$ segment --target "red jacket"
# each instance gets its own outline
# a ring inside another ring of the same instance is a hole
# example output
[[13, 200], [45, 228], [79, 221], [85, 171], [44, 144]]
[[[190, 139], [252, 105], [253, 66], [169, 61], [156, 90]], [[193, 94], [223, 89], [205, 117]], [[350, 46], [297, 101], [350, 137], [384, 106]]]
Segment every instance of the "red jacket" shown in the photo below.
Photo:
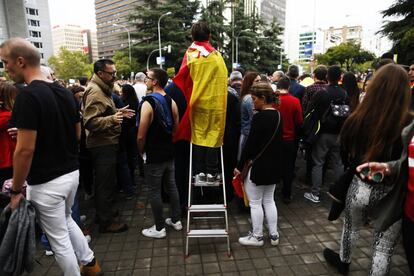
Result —
[[11, 112], [9, 111], [4, 110], [0, 109], [0, 165], [0, 169], [5, 168], [11, 167], [13, 163], [13, 156], [16, 144], [15, 140], [12, 140], [11, 136], [8, 134], [7, 130], [9, 127], [9, 123], [11, 116]]
[[280, 94], [280, 106], [277, 108], [280, 112], [283, 120], [283, 141], [291, 141], [295, 140], [295, 130], [303, 123], [302, 111], [299, 99], [289, 94]]
[[408, 160], [409, 166], [409, 177], [407, 187], [407, 192], [405, 204], [404, 208], [406, 216], [413, 222], [414, 222], [414, 136], [410, 143], [408, 148], [409, 152]]

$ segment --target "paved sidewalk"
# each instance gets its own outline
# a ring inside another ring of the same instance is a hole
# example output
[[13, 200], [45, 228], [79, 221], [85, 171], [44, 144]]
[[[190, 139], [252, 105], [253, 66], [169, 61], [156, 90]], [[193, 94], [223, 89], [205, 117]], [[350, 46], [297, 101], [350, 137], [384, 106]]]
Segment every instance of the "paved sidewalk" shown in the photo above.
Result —
[[[237, 241], [240, 235], [245, 235], [250, 229], [249, 213], [240, 213], [236, 205], [231, 202], [229, 213], [229, 227], [231, 242], [232, 256], [228, 257], [225, 239], [216, 238], [212, 239], [190, 239], [190, 254], [189, 258], [184, 258], [185, 242], [184, 230], [179, 233], [169, 227], [166, 239], [154, 240], [144, 237], [140, 233], [141, 229], [152, 225], [152, 214], [147, 198], [147, 189], [144, 185], [139, 197], [133, 200], [124, 200], [121, 195], [116, 205], [121, 211], [120, 221], [127, 222], [130, 227], [128, 232], [117, 234], [99, 234], [96, 227], [93, 223], [93, 206], [91, 201], [82, 202], [82, 208], [88, 217], [87, 223], [92, 227], [92, 240], [90, 244], [96, 255], [97, 259], [101, 264], [106, 276], [115, 275], [125, 276], [130, 275], [158, 275], [162, 276], [171, 275], [294, 275], [336, 275], [334, 270], [327, 265], [322, 255], [323, 248], [328, 247], [338, 251], [342, 227], [342, 221], [330, 222], [327, 219], [329, 200], [326, 196], [320, 204], [314, 204], [304, 199], [302, 194], [306, 190], [299, 185], [295, 186], [295, 197], [291, 205], [286, 205], [279, 201], [279, 191], [276, 196], [279, 219], [278, 224], [280, 235], [280, 244], [275, 247], [271, 246], [269, 239], [265, 239], [265, 246], [258, 248], [240, 246]], [[353, 258], [350, 275], [368, 275], [368, 268], [370, 264], [372, 232], [367, 228], [361, 231], [357, 249], [353, 253]], [[30, 275], [46, 275], [51, 276], [62, 275], [53, 258], [46, 256], [39, 245], [37, 256], [40, 263]], [[392, 267], [390, 275], [409, 275], [403, 248], [399, 245], [392, 259]]]

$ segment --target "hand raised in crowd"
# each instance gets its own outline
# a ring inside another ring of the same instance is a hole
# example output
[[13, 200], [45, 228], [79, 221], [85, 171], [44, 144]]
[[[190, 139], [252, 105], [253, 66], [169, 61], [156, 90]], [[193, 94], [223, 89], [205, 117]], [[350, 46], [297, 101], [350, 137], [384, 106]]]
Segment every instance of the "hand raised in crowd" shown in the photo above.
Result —
[[18, 129], [16, 128], [11, 128], [7, 129], [8, 134], [10, 135], [12, 139], [16, 139], [17, 137], [17, 133]]
[[123, 120], [124, 115], [123, 114], [121, 111], [116, 112], [114, 115], [113, 114], [115, 122], [119, 124], [121, 124]]
[[123, 116], [123, 117], [128, 118], [130, 118], [134, 116], [135, 114], [135, 110], [129, 109], [129, 105], [126, 106], [117, 110], [119, 111], [117, 112], [121, 112]]

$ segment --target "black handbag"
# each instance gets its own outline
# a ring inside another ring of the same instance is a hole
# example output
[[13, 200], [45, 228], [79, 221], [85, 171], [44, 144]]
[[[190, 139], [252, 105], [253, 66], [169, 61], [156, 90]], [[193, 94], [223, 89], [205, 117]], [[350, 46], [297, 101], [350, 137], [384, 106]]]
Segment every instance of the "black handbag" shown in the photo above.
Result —
[[353, 178], [355, 174], [355, 167], [349, 167], [330, 188], [327, 193], [333, 200], [328, 217], [328, 220], [333, 221], [339, 218], [340, 215], [345, 207], [345, 202], [348, 190]]

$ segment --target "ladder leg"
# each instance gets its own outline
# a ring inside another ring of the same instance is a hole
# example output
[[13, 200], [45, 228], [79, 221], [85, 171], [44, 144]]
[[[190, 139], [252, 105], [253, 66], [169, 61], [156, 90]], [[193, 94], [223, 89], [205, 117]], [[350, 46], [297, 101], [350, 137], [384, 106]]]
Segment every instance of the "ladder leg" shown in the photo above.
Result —
[[188, 255], [188, 247], [189, 239], [188, 234], [190, 230], [190, 219], [191, 219], [189, 210], [191, 205], [192, 197], [192, 154], [193, 146], [191, 142], [190, 143], [190, 147], [189, 166], [189, 173], [188, 192], [188, 197], [187, 216], [187, 220], [186, 239], [186, 255]]

